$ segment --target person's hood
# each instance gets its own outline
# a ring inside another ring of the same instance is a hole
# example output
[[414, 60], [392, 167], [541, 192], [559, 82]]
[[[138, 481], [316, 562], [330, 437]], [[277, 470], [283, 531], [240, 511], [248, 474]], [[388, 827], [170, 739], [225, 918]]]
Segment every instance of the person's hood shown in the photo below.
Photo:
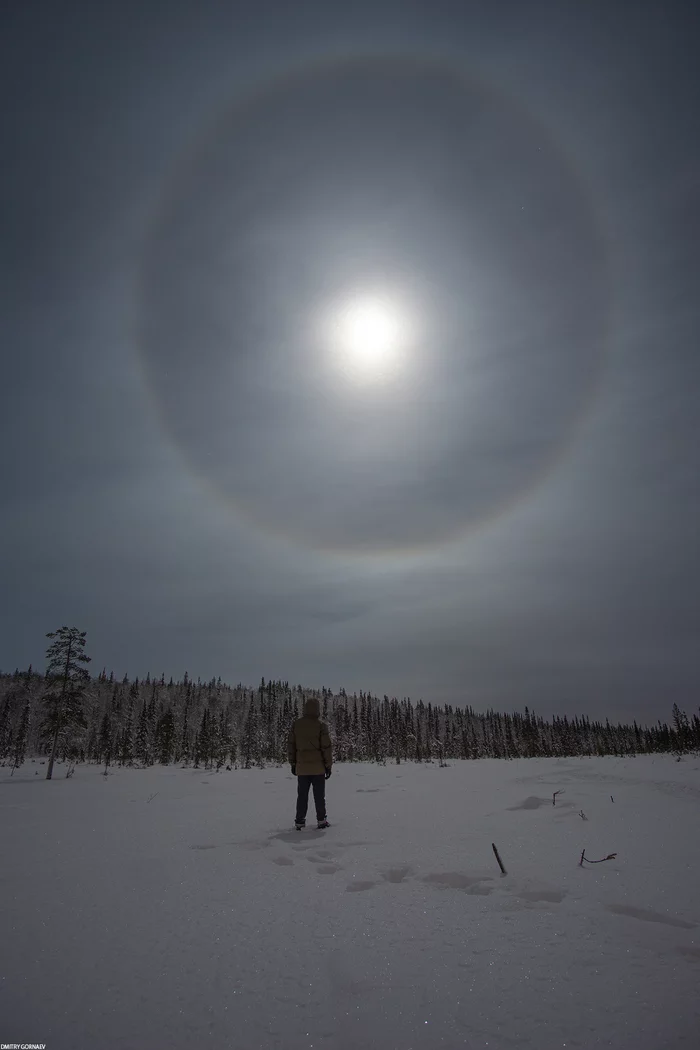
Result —
[[309, 717], [313, 717], [317, 718], [320, 717], [320, 703], [317, 698], [311, 697], [304, 702], [303, 709], [303, 715]]

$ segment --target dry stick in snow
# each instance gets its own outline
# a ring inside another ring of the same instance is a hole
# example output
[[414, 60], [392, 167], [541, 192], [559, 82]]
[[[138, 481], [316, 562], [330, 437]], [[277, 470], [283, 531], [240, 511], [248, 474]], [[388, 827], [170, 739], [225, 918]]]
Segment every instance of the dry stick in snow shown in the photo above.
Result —
[[498, 863], [500, 868], [503, 875], [507, 874], [507, 873], [500, 856], [496, 845], [492, 842], [492, 847]]
[[611, 798], [611, 800], [614, 804], [614, 799], [612, 795], [610, 796]]
[[608, 860], [615, 859], [617, 855], [616, 853], [612, 853], [603, 858], [599, 860], [591, 860], [585, 856], [585, 848], [582, 852], [581, 857], [579, 862], [579, 866], [583, 866], [584, 861], [590, 864], [597, 863], [601, 863]]
[[584, 821], [588, 819], [583, 810], [582, 809], [579, 813], [579, 814]]
[[553, 807], [556, 803], [556, 796], [561, 793], [562, 793], [563, 788], [553, 793]]
[[151, 794], [149, 798], [146, 800], [148, 804], [149, 803], [155, 798], [158, 793], [159, 792], [154, 792], [156, 793]]

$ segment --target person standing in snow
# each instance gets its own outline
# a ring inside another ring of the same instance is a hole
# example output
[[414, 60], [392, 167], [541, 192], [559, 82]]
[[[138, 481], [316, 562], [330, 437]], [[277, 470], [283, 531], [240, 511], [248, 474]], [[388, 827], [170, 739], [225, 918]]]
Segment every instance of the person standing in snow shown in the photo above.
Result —
[[326, 817], [325, 792], [325, 781], [330, 778], [332, 766], [332, 746], [327, 725], [320, 721], [320, 704], [318, 699], [311, 697], [304, 702], [303, 717], [295, 720], [288, 736], [288, 759], [291, 766], [292, 775], [298, 777], [298, 785], [295, 827], [300, 831], [305, 825], [308, 806], [309, 790], [313, 787], [318, 829], [330, 827]]

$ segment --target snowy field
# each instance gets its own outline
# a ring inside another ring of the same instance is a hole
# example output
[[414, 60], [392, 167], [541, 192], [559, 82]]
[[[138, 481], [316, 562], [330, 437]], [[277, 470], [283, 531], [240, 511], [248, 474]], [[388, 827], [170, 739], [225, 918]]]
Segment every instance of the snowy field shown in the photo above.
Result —
[[[106, 780], [95, 767], [79, 767], [69, 780], [60, 764], [51, 783], [43, 779], [46, 767], [28, 762], [11, 777], [0, 769], [0, 814], [3, 854], [0, 872], [0, 1042], [44, 1042], [49, 1050], [230, 1047], [239, 1050], [427, 1050], [462, 1047], [494, 1050], [610, 1047], [619, 1050], [671, 1050], [700, 1047], [700, 757], [645, 756], [633, 759], [487, 760], [436, 765], [339, 765], [328, 784], [330, 831], [292, 831], [295, 783], [286, 768], [213, 773], [172, 767], [114, 771]], [[617, 859], [581, 868], [578, 862], [583, 848], [594, 861], [616, 851]], [[501, 876], [490, 843], [499, 849], [508, 874]]]

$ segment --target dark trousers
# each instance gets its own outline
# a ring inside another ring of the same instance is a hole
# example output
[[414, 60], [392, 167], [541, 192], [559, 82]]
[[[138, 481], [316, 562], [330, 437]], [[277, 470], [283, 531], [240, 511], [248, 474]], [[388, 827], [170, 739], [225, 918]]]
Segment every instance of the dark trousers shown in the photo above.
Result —
[[313, 791], [317, 820], [322, 822], [326, 817], [325, 794], [325, 774], [316, 775], [298, 775], [298, 789], [296, 815], [296, 823], [305, 823], [308, 806], [309, 791], [312, 786]]

